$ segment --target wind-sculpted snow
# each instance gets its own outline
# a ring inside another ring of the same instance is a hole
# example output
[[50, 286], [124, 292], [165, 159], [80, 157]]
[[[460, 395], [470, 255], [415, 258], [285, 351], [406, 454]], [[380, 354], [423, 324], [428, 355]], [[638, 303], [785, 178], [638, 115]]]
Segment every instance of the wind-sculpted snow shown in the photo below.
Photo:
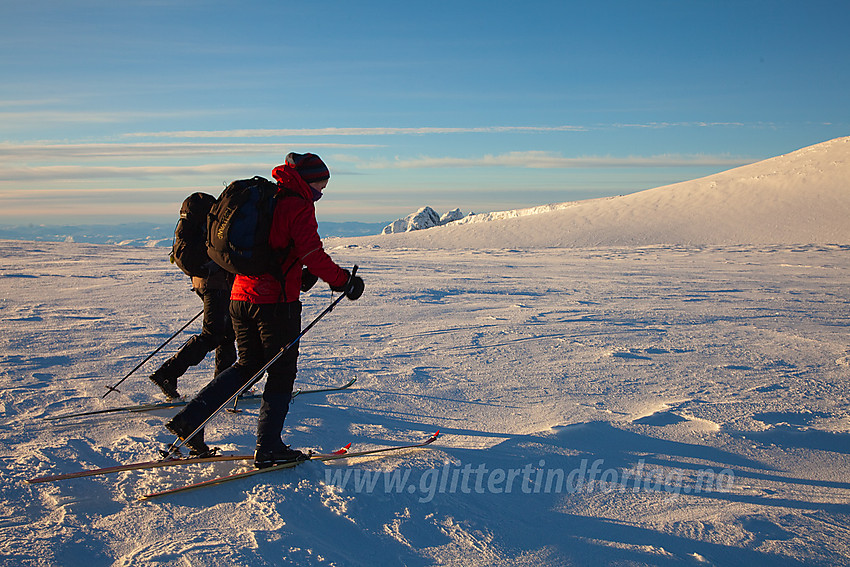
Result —
[[[174, 351], [169, 347], [104, 401], [105, 385], [112, 384], [199, 310], [199, 301], [162, 249], [0, 241], [0, 314], [5, 322], [0, 347], [0, 492], [0, 556], [7, 565], [619, 565], [843, 565], [850, 562], [845, 523], [850, 509], [848, 345], [850, 249], [847, 245], [686, 247], [678, 246], [469, 250], [391, 250], [344, 243], [329, 251], [345, 265], [359, 264], [367, 291], [358, 302], [345, 301], [302, 339], [298, 388], [336, 384], [359, 377], [351, 391], [297, 397], [285, 425], [286, 440], [297, 447], [328, 451], [352, 441], [354, 449], [421, 440], [440, 428], [442, 437], [431, 447], [384, 458], [313, 464], [138, 505], [137, 495], [234, 470], [234, 464], [195, 465], [29, 486], [22, 481], [36, 476], [148, 459], [159, 445], [171, 440], [162, 426], [172, 413], [114, 415], [67, 422], [45, 422], [46, 416], [158, 399], [157, 391], [144, 377]], [[252, 451], [258, 406], [245, 404], [243, 413], [221, 415], [207, 430], [208, 441], [234, 454]], [[212, 357], [181, 379], [181, 391], [195, 392], [210, 378]], [[305, 320], [323, 310], [332, 296], [318, 285], [304, 300]]]

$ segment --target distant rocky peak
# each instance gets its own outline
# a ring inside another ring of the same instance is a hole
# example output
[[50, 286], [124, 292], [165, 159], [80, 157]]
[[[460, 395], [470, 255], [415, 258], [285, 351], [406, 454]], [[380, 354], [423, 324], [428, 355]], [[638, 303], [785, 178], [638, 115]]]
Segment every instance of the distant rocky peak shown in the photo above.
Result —
[[397, 220], [388, 225], [383, 229], [382, 234], [390, 234], [415, 231], [444, 225], [451, 222], [464, 218], [464, 215], [459, 208], [454, 209], [440, 216], [434, 209], [429, 206], [424, 206], [415, 212], [403, 218]]

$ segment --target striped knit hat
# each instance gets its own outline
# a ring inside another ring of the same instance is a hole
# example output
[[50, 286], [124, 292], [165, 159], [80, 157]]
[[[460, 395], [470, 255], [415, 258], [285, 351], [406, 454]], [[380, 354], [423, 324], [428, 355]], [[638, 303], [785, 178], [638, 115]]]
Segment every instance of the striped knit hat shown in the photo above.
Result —
[[310, 183], [326, 180], [330, 178], [330, 171], [320, 157], [312, 153], [300, 154], [292, 152], [287, 155], [285, 159], [286, 163], [294, 168], [305, 182]]

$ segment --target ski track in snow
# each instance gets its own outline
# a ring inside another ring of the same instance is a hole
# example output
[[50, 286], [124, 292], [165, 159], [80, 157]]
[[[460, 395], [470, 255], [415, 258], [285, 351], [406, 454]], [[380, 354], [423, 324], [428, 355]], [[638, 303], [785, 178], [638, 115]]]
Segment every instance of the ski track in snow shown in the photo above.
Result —
[[[186, 278], [168, 262], [164, 249], [3, 241], [0, 246], [3, 334], [0, 346], [0, 491], [0, 564], [9, 565], [583, 565], [590, 564], [837, 565], [849, 563], [850, 449], [847, 384], [850, 247], [825, 245], [430, 251], [343, 246], [329, 251], [343, 265], [358, 263], [367, 288], [361, 301], [343, 303], [304, 337], [297, 387], [333, 385], [358, 376], [351, 391], [296, 398], [284, 431], [295, 446], [327, 451], [353, 441], [355, 447], [421, 440], [439, 428], [443, 434], [433, 446], [384, 458], [317, 463], [145, 503], [134, 502], [139, 494], [226, 472], [239, 465], [224, 463], [134, 472], [37, 485], [22, 482], [34, 476], [149, 459], [157, 445], [171, 440], [161, 427], [171, 412], [45, 422], [43, 416], [157, 399], [145, 377], [190, 335], [178, 338], [104, 401], [101, 394], [201, 308]], [[251, 452], [257, 405], [247, 405], [243, 414], [219, 416], [208, 429], [207, 439], [231, 452]], [[387, 489], [382, 476], [373, 491], [330, 485], [328, 474], [395, 473], [410, 474], [403, 490]], [[556, 492], [557, 472], [588, 471], [598, 461], [595, 480]], [[180, 390], [192, 394], [210, 377], [212, 356], [181, 379]], [[332, 295], [320, 286], [304, 298], [306, 323], [330, 302]], [[734, 478], [720, 490], [698, 491], [706, 470]], [[545, 471], [524, 484], [497, 476], [525, 468]], [[681, 490], [654, 481], [671, 478]]]

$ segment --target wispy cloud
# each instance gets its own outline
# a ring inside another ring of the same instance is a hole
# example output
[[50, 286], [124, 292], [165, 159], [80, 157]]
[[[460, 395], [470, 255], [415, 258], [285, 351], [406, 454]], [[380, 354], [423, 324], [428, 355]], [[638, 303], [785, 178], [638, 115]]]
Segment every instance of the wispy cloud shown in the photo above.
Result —
[[500, 126], [478, 127], [361, 127], [301, 129], [253, 129], [219, 130], [207, 131], [199, 130], [127, 133], [124, 137], [206, 138], [259, 138], [288, 136], [292, 137], [301, 136], [377, 136], [482, 133], [519, 133], [581, 131], [586, 131], [584, 126]]
[[[27, 144], [0, 144], [0, 161], [19, 163], [23, 161], [61, 161], [65, 159], [110, 159], [129, 158], [134, 159], [223, 155], [253, 155], [278, 154], [282, 156], [291, 149], [292, 143], [277, 143], [87, 143], [65, 144], [49, 143]], [[383, 146], [374, 144], [312, 143], [310, 147], [339, 149], [376, 148]]]
[[[740, 122], [715, 122], [693, 121], [691, 122], [659, 122], [637, 123], [617, 123], [609, 125], [612, 128], [634, 128], [653, 129], [676, 128], [699, 128], [722, 127], [737, 127], [752, 126], [756, 124], [748, 124]], [[766, 126], [773, 126], [770, 124], [760, 123], [756, 125], [763, 127]]]
[[46, 98], [42, 99], [34, 98], [29, 98], [25, 99], [0, 99], [0, 108], [13, 108], [22, 107], [27, 108], [40, 106], [57, 104], [63, 102], [63, 99], [57, 98]]
[[[143, 145], [82, 144], [61, 146], [49, 145], [18, 146], [0, 145], [0, 163], [6, 164], [0, 170], [0, 182], [39, 181], [43, 180], [128, 179], [209, 175], [220, 175], [230, 177], [245, 176], [247, 172], [268, 170], [271, 164], [262, 162], [195, 163], [178, 165], [110, 165], [101, 160], [110, 159], [181, 157], [209, 157], [240, 154], [254, 156], [266, 153], [282, 155], [290, 147], [283, 144], [207, 144]], [[518, 151], [495, 155], [491, 154], [473, 157], [424, 156], [391, 160], [365, 160], [361, 157], [345, 154], [333, 155], [334, 162], [349, 163], [355, 168], [348, 174], [361, 170], [477, 168], [573, 169], [580, 168], [643, 168], [711, 166], [734, 167], [754, 162], [751, 158], [723, 155], [682, 155], [630, 156], [626, 157], [598, 156], [566, 157], [556, 153], [540, 151]], [[50, 160], [44, 165], [18, 165], [27, 162], [34, 163], [41, 159]], [[72, 159], [78, 163], [58, 165], [64, 159]], [[94, 160], [90, 165], [85, 160]]]
[[246, 172], [270, 169], [268, 164], [255, 164], [229, 163], [227, 164], [212, 164], [177, 166], [88, 166], [66, 165], [32, 167], [0, 168], [0, 181], [72, 180], [89, 179], [132, 179], [164, 177], [208, 175], [223, 175], [233, 178], [246, 175]]
[[584, 132], [599, 130], [642, 128], [649, 129], [680, 128], [710, 128], [755, 126], [760, 127], [771, 126], [765, 123], [751, 124], [739, 122], [715, 122], [694, 121], [686, 122], [613, 123], [609, 124], [541, 126], [492, 126], [470, 127], [345, 127], [282, 129], [187, 130], [175, 131], [136, 132], [124, 134], [124, 138], [184, 138], [188, 139], [221, 138], [266, 138], [286, 136], [292, 137], [351, 136], [383, 136], [473, 134], [537, 133]]
[[447, 157], [432, 157], [424, 156], [412, 159], [398, 159], [390, 161], [376, 161], [360, 164], [359, 167], [365, 169], [412, 169], [496, 167], [513, 167], [543, 169], [578, 168], [597, 168], [628, 167], [632, 168], [651, 167], [735, 166], [752, 163], [752, 159], [729, 156], [689, 155], [675, 155], [669, 154], [645, 157], [641, 156], [617, 157], [605, 156], [565, 157], [551, 152], [535, 151], [513, 152], [497, 155], [487, 155], [469, 158]]
[[[124, 195], [135, 196], [141, 195], [138, 187], [110, 186], [112, 187], [90, 187], [69, 189], [62, 187], [40, 188], [29, 188], [24, 191], [0, 189], [0, 201], [5, 200], [21, 199], [22, 193], [28, 200], [43, 203], [47, 200], [54, 201], [65, 199], [96, 199], [100, 200], [105, 196], [120, 196]], [[147, 198], [151, 196], [159, 198], [176, 194], [180, 195], [185, 191], [185, 187], [146, 187], [143, 194]]]
[[190, 111], [184, 112], [170, 111], [154, 112], [102, 111], [96, 110], [80, 111], [48, 110], [34, 109], [33, 110], [11, 111], [0, 111], [0, 121], [6, 126], [16, 126], [38, 124], [111, 124], [123, 123], [140, 120], [163, 119], [173, 119], [184, 118]]

